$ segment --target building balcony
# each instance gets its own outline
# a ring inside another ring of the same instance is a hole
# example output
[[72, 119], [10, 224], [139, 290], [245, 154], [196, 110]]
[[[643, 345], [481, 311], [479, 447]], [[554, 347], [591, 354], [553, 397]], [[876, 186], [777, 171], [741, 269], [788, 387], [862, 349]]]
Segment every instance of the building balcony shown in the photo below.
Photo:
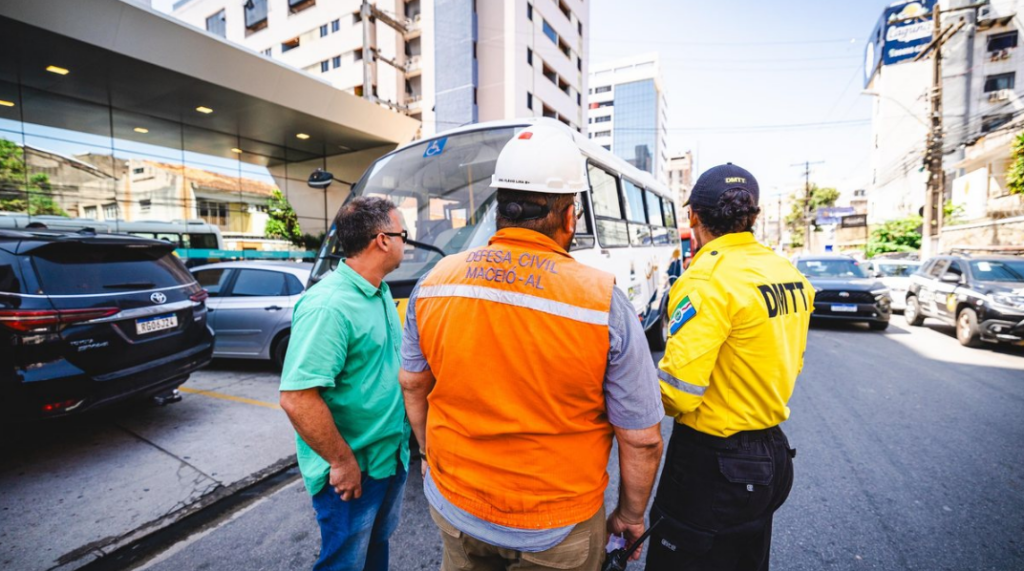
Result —
[[422, 20], [420, 14], [416, 14], [413, 18], [407, 20], [408, 29], [403, 34], [404, 41], [410, 41], [422, 36]]
[[415, 94], [413, 95], [407, 95], [405, 100], [405, 104], [408, 109], [408, 112], [412, 114], [418, 113], [422, 111], [423, 101], [422, 94]]
[[422, 75], [422, 56], [410, 56], [406, 60], [404, 68], [405, 77], [408, 79]]

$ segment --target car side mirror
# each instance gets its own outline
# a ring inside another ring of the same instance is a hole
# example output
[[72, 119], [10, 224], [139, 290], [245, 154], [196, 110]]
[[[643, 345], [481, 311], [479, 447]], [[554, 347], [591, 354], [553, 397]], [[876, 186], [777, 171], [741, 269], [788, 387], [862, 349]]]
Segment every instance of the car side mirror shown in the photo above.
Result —
[[947, 283], [959, 283], [961, 280], [961, 275], [953, 272], [946, 272], [941, 276], [941, 281]]
[[334, 179], [333, 174], [318, 167], [309, 177], [307, 183], [309, 187], [317, 189], [325, 189], [330, 186]]

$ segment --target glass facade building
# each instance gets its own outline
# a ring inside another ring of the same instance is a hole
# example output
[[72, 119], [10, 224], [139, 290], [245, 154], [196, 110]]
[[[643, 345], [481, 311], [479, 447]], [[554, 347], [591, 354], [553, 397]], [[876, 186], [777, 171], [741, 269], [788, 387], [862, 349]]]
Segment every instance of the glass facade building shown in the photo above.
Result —
[[658, 149], [657, 138], [659, 126], [659, 96], [653, 78], [615, 85], [614, 115], [613, 152], [639, 169], [656, 174]]

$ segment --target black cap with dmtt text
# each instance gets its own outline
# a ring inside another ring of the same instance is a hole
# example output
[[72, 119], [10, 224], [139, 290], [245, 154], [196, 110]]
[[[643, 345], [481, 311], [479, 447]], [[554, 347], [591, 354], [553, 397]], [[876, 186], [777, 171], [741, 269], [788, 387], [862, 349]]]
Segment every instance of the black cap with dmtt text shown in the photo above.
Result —
[[757, 181], [749, 171], [729, 163], [711, 168], [700, 176], [684, 206], [695, 206], [699, 208], [712, 208], [716, 207], [721, 196], [730, 189], [745, 189], [754, 197], [755, 204], [759, 204], [759, 187]]

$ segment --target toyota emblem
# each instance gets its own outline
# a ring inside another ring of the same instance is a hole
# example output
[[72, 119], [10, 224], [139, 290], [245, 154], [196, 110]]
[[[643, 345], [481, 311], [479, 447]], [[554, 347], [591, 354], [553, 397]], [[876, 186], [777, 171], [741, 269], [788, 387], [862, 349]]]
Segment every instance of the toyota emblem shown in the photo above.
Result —
[[167, 299], [166, 295], [160, 292], [154, 292], [150, 297], [151, 301], [155, 304], [161, 304], [166, 303]]
[[840, 291], [839, 296], [843, 298], [848, 298], [850, 297], [850, 293], [848, 292], [841, 292]]

